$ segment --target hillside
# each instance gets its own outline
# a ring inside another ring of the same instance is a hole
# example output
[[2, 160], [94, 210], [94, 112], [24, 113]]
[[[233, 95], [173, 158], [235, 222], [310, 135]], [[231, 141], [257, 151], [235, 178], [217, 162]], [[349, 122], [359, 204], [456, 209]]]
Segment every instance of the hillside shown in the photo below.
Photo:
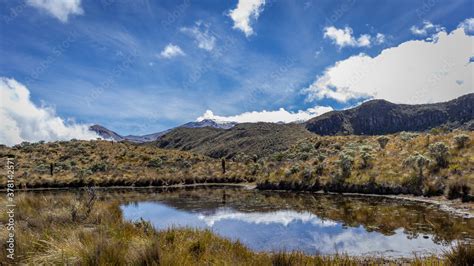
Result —
[[235, 126], [229, 129], [220, 129], [208, 127], [202, 128], [178, 128], [164, 135], [154, 144], [161, 148], [172, 149], [176, 149], [195, 152], [207, 155], [214, 158], [221, 158], [219, 157], [231, 158], [239, 154], [256, 155], [259, 157], [266, 156], [287, 149], [301, 139], [312, 136], [302, 125], [292, 124], [258, 123], [243, 123]]
[[[160, 185], [187, 184], [209, 182], [238, 182], [245, 181], [247, 166], [231, 161], [226, 162], [226, 174], [222, 170], [221, 161], [197, 154], [181, 151], [160, 149], [147, 145], [140, 145], [127, 142], [113, 142], [100, 140], [86, 141], [72, 140], [46, 143], [29, 143], [25, 142], [12, 148], [0, 145], [0, 158], [14, 157], [15, 163], [16, 184], [20, 187], [36, 188], [41, 187], [70, 187], [93, 186], [137, 186]], [[5, 176], [0, 176], [1, 184], [5, 185], [6, 180]]]
[[462, 128], [472, 130], [474, 118], [474, 93], [463, 96], [448, 102], [431, 104], [414, 105], [396, 104], [383, 100], [375, 100], [369, 101], [357, 107], [342, 111], [333, 111], [314, 118], [306, 122], [306, 128], [310, 131], [320, 135], [348, 135], [352, 134], [361, 135], [365, 134], [368, 135], [389, 134], [404, 131], [424, 131], [441, 126], [446, 126], [450, 128]]

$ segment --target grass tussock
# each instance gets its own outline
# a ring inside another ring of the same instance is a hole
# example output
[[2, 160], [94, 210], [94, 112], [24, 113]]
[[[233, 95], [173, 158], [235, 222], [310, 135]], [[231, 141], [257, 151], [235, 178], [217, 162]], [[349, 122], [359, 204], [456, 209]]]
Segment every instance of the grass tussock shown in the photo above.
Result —
[[463, 266], [474, 265], [474, 244], [464, 244], [460, 243], [450, 249], [444, 253], [446, 260], [449, 265], [456, 265]]

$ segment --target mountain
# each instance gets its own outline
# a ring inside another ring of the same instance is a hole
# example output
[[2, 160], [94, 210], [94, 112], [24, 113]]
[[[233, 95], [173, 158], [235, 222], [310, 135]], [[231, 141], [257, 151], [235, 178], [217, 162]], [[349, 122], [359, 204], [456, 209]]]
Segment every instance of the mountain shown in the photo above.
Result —
[[443, 126], [454, 128], [462, 127], [469, 130], [474, 124], [474, 92], [450, 101], [441, 103], [413, 105], [400, 104], [396, 104], [383, 100], [372, 100], [364, 103], [357, 107], [351, 109], [340, 111], [333, 111], [311, 119], [306, 122], [306, 128], [312, 132], [321, 135], [344, 135], [353, 134], [360, 135], [365, 134], [369, 135], [386, 134], [394, 133], [404, 131], [425, 131], [436, 127]]
[[99, 125], [92, 125], [89, 129], [97, 134], [104, 139], [119, 141], [125, 140], [132, 142], [141, 143], [155, 141], [164, 135], [177, 128], [202, 128], [206, 127], [222, 129], [227, 129], [231, 128], [237, 124], [237, 122], [223, 122], [207, 119], [203, 119], [205, 120], [194, 122], [189, 122], [178, 127], [155, 133], [144, 135], [139, 136], [133, 135], [122, 136], [117, 133]]
[[108, 129], [100, 125], [96, 125], [98, 124], [91, 126], [88, 129], [98, 134], [101, 138], [109, 140], [113, 140], [118, 141], [124, 140], [124, 137], [123, 137], [115, 132]]
[[233, 127], [239, 123], [235, 122], [223, 122], [209, 119], [205, 119], [197, 122], [189, 122], [179, 127], [184, 128], [200, 128], [207, 127], [224, 129], [228, 129]]
[[218, 158], [222, 157], [231, 158], [240, 153], [248, 155], [267, 156], [279, 151], [284, 151], [294, 144], [299, 140], [313, 135], [300, 124], [253, 123], [243, 123], [236, 125], [229, 129], [216, 128], [210, 127], [192, 128], [180, 127], [175, 129], [164, 135], [153, 144], [161, 148], [176, 149], [195, 152], [207, 155], [211, 157]]

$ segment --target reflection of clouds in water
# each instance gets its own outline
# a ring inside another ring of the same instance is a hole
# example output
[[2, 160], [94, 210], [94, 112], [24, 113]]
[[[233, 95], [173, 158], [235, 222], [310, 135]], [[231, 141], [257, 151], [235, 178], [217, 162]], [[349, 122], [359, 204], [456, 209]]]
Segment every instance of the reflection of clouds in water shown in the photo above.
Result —
[[219, 210], [215, 213], [211, 215], [204, 215], [202, 214], [198, 215], [198, 218], [203, 221], [209, 226], [213, 226], [217, 222], [225, 220], [235, 220], [249, 223], [260, 224], [265, 224], [276, 223], [281, 224], [285, 226], [293, 222], [300, 221], [304, 223], [310, 223], [322, 227], [336, 226], [338, 224], [332, 221], [323, 220], [312, 214], [308, 212], [299, 212], [288, 210], [283, 211], [267, 212], [251, 212], [253, 213], [240, 212], [229, 209], [222, 209], [224, 210]]
[[395, 235], [387, 236], [377, 232], [366, 232], [362, 227], [358, 228], [351, 228], [343, 231], [337, 234], [332, 235], [319, 232], [313, 232], [312, 237], [314, 240], [313, 245], [322, 253], [333, 253], [336, 251], [342, 253], [366, 255], [375, 255], [381, 253], [385, 255], [390, 255], [395, 257], [404, 256], [412, 256], [414, 252], [419, 253], [424, 253], [441, 252], [443, 247], [436, 245], [432, 240], [432, 235], [427, 239], [420, 237], [408, 240], [402, 229], [395, 230]]
[[417, 238], [409, 239], [402, 228], [397, 229], [389, 236], [375, 231], [369, 232], [362, 226], [345, 228], [341, 223], [331, 220], [324, 220], [309, 212], [300, 212], [292, 210], [281, 210], [269, 212], [244, 212], [229, 208], [222, 208], [201, 210], [192, 208], [186, 209], [179, 209], [161, 203], [151, 202], [142, 202], [135, 205], [122, 205], [125, 219], [134, 220], [141, 218], [151, 221], [157, 230], [176, 226], [179, 227], [210, 228], [217, 234], [233, 240], [238, 240], [250, 248], [257, 251], [298, 250], [311, 254], [319, 253], [323, 254], [346, 253], [350, 255], [380, 255], [396, 257], [412, 257], [414, 252], [420, 253], [423, 251], [439, 253], [443, 248], [432, 241], [432, 234], [427, 240], [421, 236]]

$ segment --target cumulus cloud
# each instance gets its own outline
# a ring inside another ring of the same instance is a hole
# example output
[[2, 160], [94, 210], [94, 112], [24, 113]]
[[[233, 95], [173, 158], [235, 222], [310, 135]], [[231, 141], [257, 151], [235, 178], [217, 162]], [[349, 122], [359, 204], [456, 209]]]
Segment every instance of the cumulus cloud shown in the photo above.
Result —
[[257, 20], [260, 14], [263, 10], [265, 4], [265, 0], [239, 0], [236, 9], [230, 10], [229, 15], [234, 23], [233, 28], [236, 29], [241, 30], [247, 37], [251, 36], [254, 32], [251, 26], [251, 20]]
[[374, 57], [363, 54], [352, 56], [347, 59], [337, 62], [332, 66], [328, 68], [307, 88], [303, 90], [308, 96], [308, 101], [328, 98], [343, 102], [361, 97], [385, 99], [397, 103], [409, 103], [413, 104], [420, 103], [446, 101], [471, 92], [473, 87], [473, 65], [470, 59], [473, 55], [474, 37], [466, 35], [463, 29], [459, 28], [448, 34], [444, 31], [437, 34], [433, 41], [421, 40], [413, 40], [403, 43], [398, 46], [383, 50], [380, 54]]
[[30, 99], [30, 92], [25, 86], [13, 79], [0, 77], [0, 93], [1, 97], [0, 104], [0, 119], [1, 123], [0, 138], [0, 143], [11, 146], [25, 141], [32, 142], [41, 141], [68, 140], [73, 138], [80, 139], [94, 139], [98, 137], [95, 133], [89, 130], [89, 126], [72, 123], [67, 123], [61, 118], [57, 116], [52, 108], [36, 106]]
[[165, 58], [170, 58], [178, 56], [182, 56], [185, 55], [185, 54], [180, 47], [171, 43], [169, 43], [160, 53], [160, 57]]
[[353, 36], [353, 32], [352, 28], [348, 27], [342, 28], [344, 29], [339, 29], [333, 26], [324, 28], [324, 37], [332, 40], [334, 44], [341, 48], [349, 46], [350, 47], [370, 47], [373, 43], [377, 44], [381, 44], [385, 42], [385, 35], [378, 33], [374, 38], [368, 34], [363, 34], [356, 38]]
[[192, 37], [195, 41], [198, 47], [207, 51], [211, 51], [215, 48], [216, 38], [216, 37], [212, 35], [209, 31], [209, 25], [204, 23], [201, 21], [197, 21], [193, 27], [181, 27], [180, 31]]
[[468, 34], [474, 34], [474, 18], [469, 18], [460, 23], [459, 28], [463, 28], [467, 35]]
[[26, 3], [31, 6], [43, 11], [56, 18], [64, 23], [67, 22], [70, 15], [82, 15], [84, 12], [81, 6], [81, 0], [27, 0]]
[[296, 122], [300, 122], [305, 121], [322, 114], [333, 110], [333, 108], [328, 106], [318, 106], [305, 110], [300, 110], [297, 112], [289, 112], [282, 108], [278, 110], [274, 111], [268, 111], [264, 110], [260, 112], [256, 111], [250, 112], [245, 112], [241, 114], [233, 116], [219, 116], [214, 114], [211, 110], [207, 110], [203, 115], [197, 118], [197, 121], [201, 121], [205, 119], [209, 119], [224, 122], [252, 123], [259, 122], [271, 122], [276, 123], [281, 122], [285, 123]]
[[259, 224], [264, 224], [266, 225], [275, 223], [287, 226], [294, 222], [310, 223], [320, 227], [333, 227], [338, 226], [336, 222], [328, 220], [323, 220], [311, 213], [307, 212], [298, 212], [290, 210], [285, 210], [270, 212], [258, 212], [246, 213], [237, 211], [230, 209], [226, 209], [222, 210], [218, 210], [216, 213], [209, 215], [200, 214], [197, 219], [204, 221], [208, 227], [212, 227], [215, 223], [227, 220], [236, 220], [248, 223]]
[[429, 21], [423, 21], [422, 26], [420, 27], [415, 26], [415, 25], [410, 28], [410, 30], [414, 35], [425, 36], [429, 35], [430, 34], [435, 34], [437, 33], [445, 30], [445, 28], [439, 25], [435, 25]]

